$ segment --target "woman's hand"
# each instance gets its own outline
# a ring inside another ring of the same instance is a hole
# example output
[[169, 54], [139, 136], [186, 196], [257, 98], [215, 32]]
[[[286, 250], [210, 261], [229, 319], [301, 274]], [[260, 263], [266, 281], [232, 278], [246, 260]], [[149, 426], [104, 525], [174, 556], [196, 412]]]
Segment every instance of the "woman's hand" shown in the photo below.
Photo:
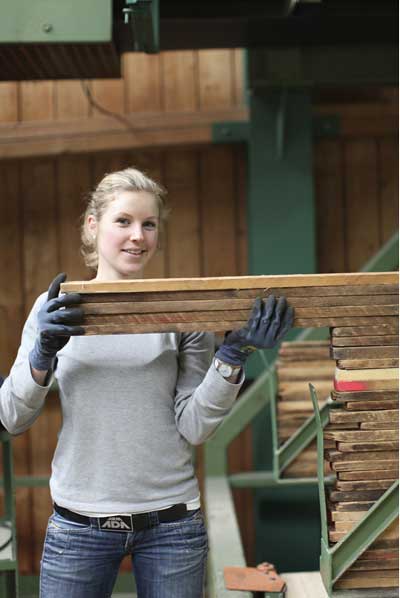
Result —
[[53, 362], [57, 354], [67, 343], [71, 336], [84, 334], [84, 329], [77, 324], [82, 324], [83, 318], [83, 312], [81, 308], [69, 307], [81, 303], [81, 296], [77, 293], [66, 294], [59, 296], [60, 284], [66, 280], [66, 275], [63, 273], [56, 276], [49, 287], [47, 300], [38, 312], [38, 322], [39, 334], [35, 342], [34, 348], [29, 355], [29, 360], [32, 368], [41, 371], [47, 371], [52, 368]]
[[244, 365], [247, 358], [252, 352], [258, 349], [262, 349], [273, 348], [285, 335], [293, 325], [294, 313], [293, 307], [287, 305], [286, 297], [280, 297], [277, 301], [274, 295], [270, 295], [265, 302], [262, 298], [257, 298], [254, 304], [252, 312], [248, 322], [243, 328], [229, 332], [225, 337], [223, 344], [219, 348], [215, 356], [225, 362], [234, 365]]

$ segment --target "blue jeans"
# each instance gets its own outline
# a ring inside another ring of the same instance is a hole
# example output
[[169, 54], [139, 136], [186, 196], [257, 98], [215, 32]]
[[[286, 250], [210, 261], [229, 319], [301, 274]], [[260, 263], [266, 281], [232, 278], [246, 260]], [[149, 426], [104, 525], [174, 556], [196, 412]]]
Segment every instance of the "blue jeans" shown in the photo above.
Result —
[[40, 587], [40, 598], [107, 598], [111, 597], [121, 561], [127, 554], [131, 555], [132, 567], [136, 582], [138, 598], [202, 598], [204, 585], [206, 559], [208, 548], [207, 534], [201, 510], [190, 511], [185, 518], [173, 522], [159, 523], [156, 514], [152, 515], [154, 527], [136, 532], [120, 532], [100, 531], [94, 518], [89, 525], [72, 522], [55, 512], [49, 519], [41, 564]]

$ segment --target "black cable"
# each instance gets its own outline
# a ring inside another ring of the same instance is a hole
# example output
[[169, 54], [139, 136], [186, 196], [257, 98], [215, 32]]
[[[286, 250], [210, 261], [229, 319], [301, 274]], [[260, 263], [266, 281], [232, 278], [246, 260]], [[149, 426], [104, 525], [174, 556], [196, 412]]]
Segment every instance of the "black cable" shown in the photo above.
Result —
[[134, 128], [128, 119], [117, 113], [106, 109], [96, 102], [88, 85], [85, 81], [82, 80], [80, 81], [83, 92], [88, 100], [90, 105], [97, 110], [106, 116], [110, 116], [118, 121], [124, 125], [124, 127], [131, 131], [131, 132], [135, 134], [139, 131]]

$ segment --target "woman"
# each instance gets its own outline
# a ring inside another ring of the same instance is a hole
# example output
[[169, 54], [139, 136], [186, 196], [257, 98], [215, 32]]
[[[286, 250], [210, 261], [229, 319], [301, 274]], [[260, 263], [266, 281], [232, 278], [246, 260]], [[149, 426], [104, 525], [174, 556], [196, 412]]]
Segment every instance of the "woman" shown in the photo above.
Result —
[[[11, 433], [18, 434], [28, 429], [40, 413], [54, 376], [58, 380], [63, 421], [52, 465], [50, 487], [54, 508], [48, 524], [41, 566], [40, 594], [42, 598], [98, 598], [110, 597], [121, 560], [130, 553], [139, 598], [200, 598], [203, 592], [207, 546], [207, 537], [200, 506], [199, 490], [191, 462], [191, 446], [205, 442], [232, 407], [244, 378], [243, 366], [251, 350], [273, 347], [292, 325], [293, 312], [282, 299], [257, 300], [247, 327], [227, 334], [213, 361], [214, 344], [212, 335], [204, 333], [172, 333], [85, 337], [81, 326], [83, 319], [79, 294], [59, 295], [59, 288], [66, 275], [58, 275], [46, 293], [39, 296], [26, 322], [18, 355], [10, 374], [1, 389], [0, 419]], [[83, 251], [87, 265], [96, 270], [95, 280], [116, 280], [142, 277], [147, 265], [157, 251], [166, 214], [163, 189], [139, 170], [128, 169], [105, 176], [91, 196], [84, 217], [82, 233]]]

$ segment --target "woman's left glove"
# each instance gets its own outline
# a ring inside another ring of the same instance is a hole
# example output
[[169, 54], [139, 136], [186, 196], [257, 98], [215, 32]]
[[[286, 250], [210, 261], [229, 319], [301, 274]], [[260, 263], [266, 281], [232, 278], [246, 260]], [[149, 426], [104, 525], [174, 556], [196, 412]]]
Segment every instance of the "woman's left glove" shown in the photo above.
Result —
[[71, 335], [84, 335], [84, 329], [77, 325], [82, 323], [83, 319], [83, 311], [79, 308], [69, 307], [81, 303], [81, 296], [77, 293], [66, 294], [59, 296], [60, 284], [66, 280], [66, 275], [62, 273], [57, 276], [52, 282], [48, 291], [47, 301], [43, 305], [37, 315], [39, 332], [34, 347], [29, 355], [29, 360], [32, 367], [41, 371], [46, 371], [52, 368], [56, 354], [66, 345]]
[[243, 366], [249, 355], [255, 350], [273, 348], [285, 335], [293, 325], [294, 315], [294, 311], [293, 307], [287, 305], [286, 297], [281, 297], [277, 300], [274, 295], [270, 295], [266, 301], [259, 298], [255, 301], [251, 315], [248, 322], [243, 328], [229, 332], [225, 337], [224, 341], [216, 353], [216, 357], [229, 364]]

